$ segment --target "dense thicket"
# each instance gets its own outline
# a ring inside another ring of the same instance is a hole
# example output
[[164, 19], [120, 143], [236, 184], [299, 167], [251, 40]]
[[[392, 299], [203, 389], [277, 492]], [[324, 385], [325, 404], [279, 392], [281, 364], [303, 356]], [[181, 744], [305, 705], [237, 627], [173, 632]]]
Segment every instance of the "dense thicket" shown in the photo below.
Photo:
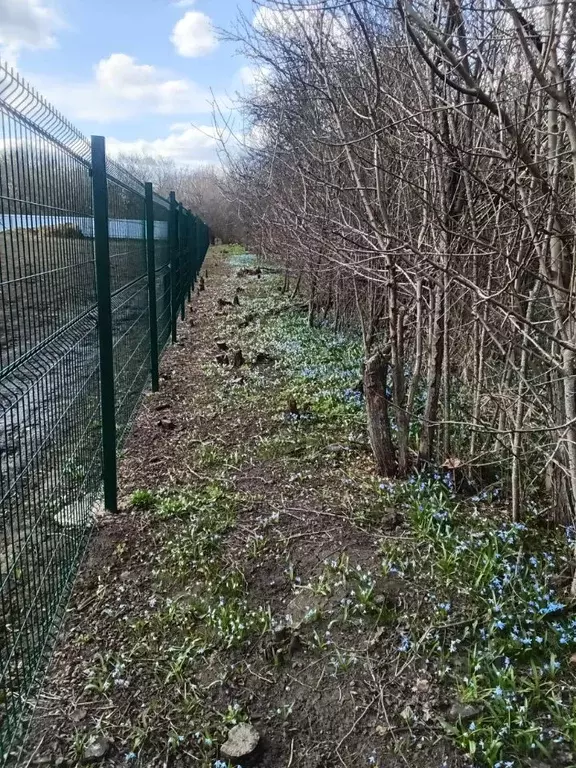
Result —
[[515, 518], [520, 517], [530, 495], [548, 490], [549, 511], [556, 519], [570, 517], [576, 500], [576, 444], [574, 268], [576, 113], [572, 89], [576, 4], [559, 1], [521, 8], [509, 0], [402, 0], [298, 1], [266, 3], [255, 24], [242, 21], [235, 37], [255, 65], [255, 86], [241, 107], [250, 132], [244, 151], [229, 161], [229, 195], [239, 202], [253, 248], [284, 267], [293, 287], [308, 293], [311, 323], [330, 310], [337, 323], [357, 319], [362, 327], [365, 353], [364, 380], [370, 438], [379, 470], [386, 475], [405, 474], [415, 465], [457, 465], [476, 482], [498, 482], [510, 496]]

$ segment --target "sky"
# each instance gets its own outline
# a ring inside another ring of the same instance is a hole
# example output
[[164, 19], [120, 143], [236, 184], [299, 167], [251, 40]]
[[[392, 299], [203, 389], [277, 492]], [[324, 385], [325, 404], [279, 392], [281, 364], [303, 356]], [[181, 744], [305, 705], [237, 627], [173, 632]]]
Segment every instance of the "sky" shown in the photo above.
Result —
[[252, 70], [237, 52], [235, 44], [220, 39], [219, 28], [230, 29], [241, 11], [251, 20], [258, 11], [252, 0], [0, 0], [0, 58], [11, 64], [59, 110], [86, 135], [105, 134], [110, 153], [139, 151], [171, 157], [179, 163], [193, 165], [216, 160], [216, 151], [211, 102], [214, 96], [226, 108], [236, 92], [249, 84]]

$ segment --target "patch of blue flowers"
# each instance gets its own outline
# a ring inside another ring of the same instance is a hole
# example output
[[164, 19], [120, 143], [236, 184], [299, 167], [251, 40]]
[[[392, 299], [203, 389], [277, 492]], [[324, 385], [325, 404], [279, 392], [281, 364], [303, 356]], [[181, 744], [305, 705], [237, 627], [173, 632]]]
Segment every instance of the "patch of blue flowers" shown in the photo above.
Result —
[[480, 514], [476, 505], [489, 497], [479, 497], [466, 504], [456, 499], [449, 476], [437, 472], [428, 476], [413, 476], [405, 482], [381, 482], [378, 490], [391, 503], [404, 507], [418, 545], [418, 558], [401, 553], [400, 544], [388, 553], [384, 547], [385, 563], [394, 563], [428, 588], [427, 602], [431, 611], [427, 621], [438, 628], [424, 633], [422, 641], [412, 639], [422, 635], [421, 627], [403, 629], [397, 651], [414, 653], [435, 661], [439, 676], [453, 684], [462, 702], [475, 704], [479, 711], [472, 724], [464, 721], [457, 723], [453, 735], [478, 766], [507, 768], [523, 766], [543, 758], [548, 762], [560, 754], [564, 764], [576, 765], [576, 755], [571, 751], [576, 743], [576, 678], [571, 656], [576, 650], [576, 618], [571, 613], [570, 601], [558, 592], [556, 575], [567, 568], [576, 537], [576, 531], [571, 526], [561, 535], [534, 533], [532, 525], [497, 520]]

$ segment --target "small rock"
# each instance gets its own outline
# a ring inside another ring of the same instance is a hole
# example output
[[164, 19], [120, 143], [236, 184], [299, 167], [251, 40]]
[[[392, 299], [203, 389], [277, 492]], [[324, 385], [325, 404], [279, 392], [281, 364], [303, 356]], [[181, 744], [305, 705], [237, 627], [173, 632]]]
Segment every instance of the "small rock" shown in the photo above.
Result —
[[[74, 710], [71, 715], [71, 720], [76, 723], [82, 721], [86, 717], [87, 713], [86, 709], [80, 707]], [[122, 579], [122, 574], [121, 577]]]
[[104, 758], [109, 752], [111, 745], [110, 741], [103, 736], [96, 736], [88, 743], [84, 750], [84, 754], [83, 756], [84, 762], [96, 762]]
[[418, 678], [415, 684], [412, 688], [412, 691], [419, 693], [423, 693], [428, 692], [430, 688], [430, 684], [428, 680], [424, 678]]
[[228, 356], [225, 354], [220, 354], [215, 357], [215, 362], [221, 365], [227, 365], [229, 361]]
[[215, 341], [217, 348], [224, 352], [228, 350], [228, 345], [225, 341], [219, 340]]
[[258, 745], [260, 738], [258, 731], [249, 723], [241, 723], [229, 729], [227, 740], [221, 747], [221, 752], [223, 756], [231, 760], [240, 760], [249, 756], [253, 753]]
[[409, 722], [414, 720], [414, 713], [412, 708], [409, 705], [404, 708], [400, 714], [400, 716], [404, 721]]
[[157, 405], [156, 404], [155, 409], [157, 411], [163, 411], [168, 409], [171, 407], [170, 403], [161, 403]]
[[465, 704], [461, 702], [454, 702], [450, 708], [447, 717], [448, 721], [466, 720], [471, 719], [478, 715], [481, 711], [480, 707], [469, 704]]
[[175, 426], [174, 422], [170, 419], [164, 418], [159, 421], [158, 424], [161, 428], [166, 430], [170, 430], [175, 428]]

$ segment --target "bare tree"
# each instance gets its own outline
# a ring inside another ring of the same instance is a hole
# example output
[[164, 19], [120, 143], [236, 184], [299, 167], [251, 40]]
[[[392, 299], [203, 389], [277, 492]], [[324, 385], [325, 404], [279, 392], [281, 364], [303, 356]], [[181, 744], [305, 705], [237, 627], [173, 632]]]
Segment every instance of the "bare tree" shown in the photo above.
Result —
[[243, 117], [259, 140], [228, 159], [226, 187], [228, 199], [235, 200], [250, 243], [264, 256], [283, 264], [287, 277], [308, 295], [310, 322], [328, 305], [337, 320], [359, 324], [363, 330], [368, 428], [378, 471], [388, 475], [458, 459], [474, 483], [498, 483], [510, 495], [514, 517], [519, 520], [529, 490], [547, 490], [555, 519], [569, 519], [576, 503], [576, 429], [574, 280], [576, 145], [576, 119], [571, 83], [574, 67], [574, 5], [565, 1], [521, 9], [510, 0], [483, 0], [464, 10], [455, 2], [352, 0], [313, 2], [285, 0], [267, 3], [277, 11], [274, 23], [255, 29], [244, 19], [234, 37], [265, 74], [255, 91], [243, 99]]

